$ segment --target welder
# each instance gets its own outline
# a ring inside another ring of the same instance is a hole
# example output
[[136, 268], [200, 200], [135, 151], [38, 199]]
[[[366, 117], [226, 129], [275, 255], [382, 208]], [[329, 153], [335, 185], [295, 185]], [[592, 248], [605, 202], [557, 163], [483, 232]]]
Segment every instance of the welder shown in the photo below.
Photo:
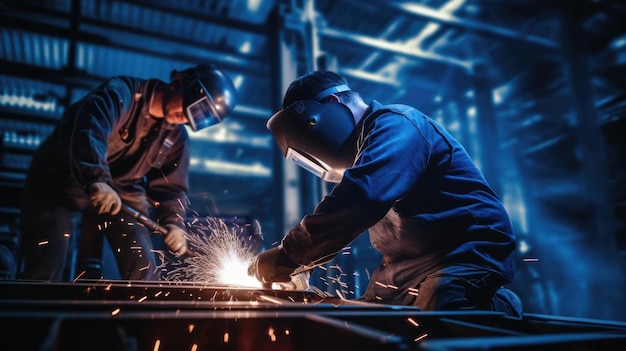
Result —
[[[100, 272], [102, 241], [106, 238], [112, 249], [121, 279], [134, 280], [160, 280], [160, 275], [152, 232], [119, 209], [128, 207], [154, 219], [168, 231], [163, 236], [163, 247], [176, 256], [184, 255], [188, 249], [185, 221], [188, 198], [188, 179], [190, 143], [186, 125], [194, 132], [221, 122], [233, 110], [236, 103], [236, 91], [232, 81], [224, 72], [211, 63], [203, 63], [180, 71], [172, 70], [169, 82], [154, 78], [119, 76], [109, 78], [69, 107], [52, 133], [42, 144], [33, 157], [23, 190], [20, 224], [21, 239], [19, 279], [40, 280], [71, 280], [75, 278], [67, 264], [78, 262], [75, 275], [93, 272], [95, 279]], [[79, 255], [74, 254], [73, 248], [79, 246]]]
[[425, 311], [442, 310], [495, 310], [519, 318], [522, 314], [522, 302], [511, 290], [502, 287], [514, 278], [516, 240], [507, 211], [461, 144], [439, 124], [413, 107], [402, 104], [383, 105], [374, 100], [367, 104], [360, 94], [350, 88], [345, 77], [330, 71], [314, 71], [300, 77], [290, 84], [283, 99], [282, 109], [272, 116], [267, 124], [279, 148], [287, 158], [329, 182], [337, 183], [317, 205], [312, 213], [306, 216], [282, 238], [280, 244], [257, 255], [248, 272], [264, 283], [288, 281], [293, 274], [329, 262], [345, 247], [360, 235], [367, 232], [372, 246], [382, 254], [382, 262], [372, 274], [366, 292], [357, 299], [369, 302], [413, 306]]

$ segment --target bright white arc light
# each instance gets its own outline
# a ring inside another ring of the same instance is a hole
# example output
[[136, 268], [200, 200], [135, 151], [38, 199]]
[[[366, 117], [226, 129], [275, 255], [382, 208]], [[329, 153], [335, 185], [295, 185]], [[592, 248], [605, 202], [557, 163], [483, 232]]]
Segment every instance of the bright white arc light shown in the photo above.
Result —
[[240, 258], [236, 252], [231, 251], [223, 254], [223, 255], [220, 259], [220, 265], [218, 275], [218, 281], [223, 284], [230, 285], [239, 285], [258, 288], [262, 288], [262, 284], [255, 278], [248, 275], [247, 271], [248, 267], [252, 262], [250, 261], [245, 261]]

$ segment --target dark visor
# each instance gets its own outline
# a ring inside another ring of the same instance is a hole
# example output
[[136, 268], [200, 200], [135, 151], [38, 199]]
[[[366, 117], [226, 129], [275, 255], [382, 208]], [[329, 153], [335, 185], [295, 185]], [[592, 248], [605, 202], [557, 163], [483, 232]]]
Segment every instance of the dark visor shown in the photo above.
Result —
[[186, 116], [193, 131], [197, 131], [210, 126], [220, 123], [221, 119], [216, 111], [214, 102], [210, 94], [208, 94], [206, 89], [200, 80], [197, 79], [186, 88], [183, 104]]

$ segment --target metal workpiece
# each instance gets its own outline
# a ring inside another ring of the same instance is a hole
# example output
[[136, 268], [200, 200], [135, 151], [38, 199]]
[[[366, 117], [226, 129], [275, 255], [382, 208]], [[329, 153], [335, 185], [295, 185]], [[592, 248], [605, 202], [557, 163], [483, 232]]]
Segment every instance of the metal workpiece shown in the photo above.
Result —
[[7, 350], [297, 350], [541, 350], [620, 350], [626, 341], [626, 323], [527, 314], [521, 319], [510, 318], [499, 312], [475, 311], [424, 312], [412, 307], [394, 306], [349, 300], [313, 291], [293, 290], [252, 289], [234, 286], [208, 286], [200, 283], [85, 280], [74, 282], [0, 281], [0, 320], [5, 327], [0, 328], [0, 349]]

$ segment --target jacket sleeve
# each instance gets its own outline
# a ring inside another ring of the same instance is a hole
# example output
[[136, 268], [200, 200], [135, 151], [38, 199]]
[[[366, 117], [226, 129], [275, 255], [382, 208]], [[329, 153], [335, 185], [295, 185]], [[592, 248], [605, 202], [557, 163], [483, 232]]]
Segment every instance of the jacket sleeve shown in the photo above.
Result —
[[365, 121], [362, 135], [359, 141], [359, 151], [354, 166], [345, 171], [342, 181], [317, 206], [312, 214], [304, 217], [299, 225], [289, 231], [282, 241], [283, 248], [290, 259], [299, 264], [307, 266], [315, 266], [329, 261], [345, 246], [385, 216], [395, 202], [408, 193], [428, 164], [431, 150], [429, 143], [420, 133], [418, 125], [403, 114], [387, 112], [370, 121]]
[[75, 180], [85, 188], [95, 182], [111, 182], [111, 175], [107, 162], [108, 140], [114, 126], [128, 109], [133, 101], [130, 87], [120, 79], [112, 78], [90, 92], [70, 109], [68, 118], [74, 118], [74, 123], [69, 135], [69, 154], [71, 171]]
[[175, 224], [184, 229], [184, 224], [186, 216], [186, 210], [189, 203], [188, 196], [188, 183], [190, 144], [188, 135], [184, 127], [180, 124], [180, 133], [174, 133], [172, 141], [173, 145], [169, 153], [167, 158], [160, 169], [153, 168], [147, 176], [147, 182], [148, 196], [156, 202], [155, 209], [155, 216], [161, 224]]

